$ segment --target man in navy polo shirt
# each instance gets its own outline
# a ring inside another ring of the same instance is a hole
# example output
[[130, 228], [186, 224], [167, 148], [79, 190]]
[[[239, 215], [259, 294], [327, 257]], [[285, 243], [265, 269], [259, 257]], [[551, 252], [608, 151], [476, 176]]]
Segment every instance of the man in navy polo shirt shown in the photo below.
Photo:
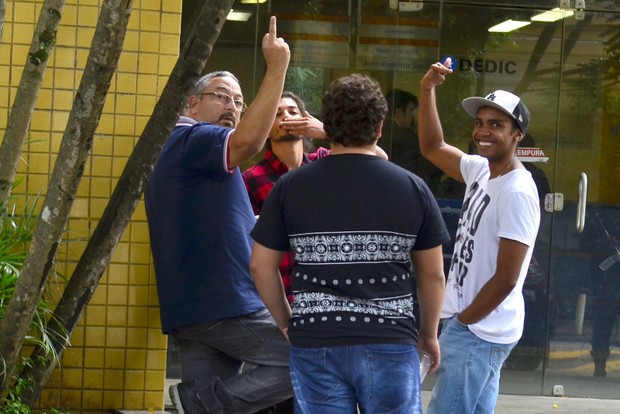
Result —
[[[253, 103], [240, 122], [241, 114], [246, 108], [238, 79], [231, 73], [223, 71], [210, 73], [199, 80], [189, 100], [186, 112], [179, 120], [164, 147], [145, 193], [145, 201], [157, 280], [163, 332], [172, 336], [179, 349], [182, 382], [170, 388], [171, 399], [178, 413], [252, 413], [291, 397], [292, 391], [288, 369], [289, 344], [260, 299], [249, 273], [249, 264], [252, 242], [250, 235], [255, 219], [238, 166], [261, 150], [271, 126], [270, 120], [275, 116], [290, 56], [288, 45], [276, 35], [276, 19], [271, 17], [269, 33], [263, 38], [262, 47], [268, 69]], [[243, 370], [244, 364], [253, 368]]]

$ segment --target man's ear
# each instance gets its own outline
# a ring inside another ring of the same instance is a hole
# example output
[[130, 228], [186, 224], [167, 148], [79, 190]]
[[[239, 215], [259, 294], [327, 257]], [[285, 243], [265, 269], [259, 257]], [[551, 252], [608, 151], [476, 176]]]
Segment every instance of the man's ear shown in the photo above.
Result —
[[189, 103], [188, 110], [189, 114], [194, 115], [197, 113], [196, 108], [197, 105], [200, 100], [200, 98], [196, 96], [192, 95], [189, 99]]
[[381, 121], [381, 122], [378, 129], [377, 136], [377, 140], [379, 140], [382, 136], [382, 131], [384, 123], [384, 121]]
[[515, 137], [519, 143], [522, 139], [523, 139], [524, 135], [520, 130], [518, 130]]

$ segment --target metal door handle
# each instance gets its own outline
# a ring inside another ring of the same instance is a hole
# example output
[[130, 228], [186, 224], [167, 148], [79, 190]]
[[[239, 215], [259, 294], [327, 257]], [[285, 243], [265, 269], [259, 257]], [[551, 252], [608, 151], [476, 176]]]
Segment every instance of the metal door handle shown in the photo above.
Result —
[[581, 233], [584, 229], [585, 223], [586, 208], [587, 200], [587, 175], [583, 171], [580, 175], [578, 186], [578, 198], [576, 220], [576, 229], [577, 233]]

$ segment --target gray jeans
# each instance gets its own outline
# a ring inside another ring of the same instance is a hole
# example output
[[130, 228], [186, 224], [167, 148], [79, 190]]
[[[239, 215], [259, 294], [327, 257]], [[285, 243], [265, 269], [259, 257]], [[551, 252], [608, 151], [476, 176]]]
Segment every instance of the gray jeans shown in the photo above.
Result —
[[208, 413], [252, 413], [292, 397], [293, 393], [289, 371], [289, 344], [282, 334], [267, 309], [234, 319], [219, 320], [184, 327], [173, 330], [170, 334], [179, 350], [182, 382], [193, 383], [201, 401]]

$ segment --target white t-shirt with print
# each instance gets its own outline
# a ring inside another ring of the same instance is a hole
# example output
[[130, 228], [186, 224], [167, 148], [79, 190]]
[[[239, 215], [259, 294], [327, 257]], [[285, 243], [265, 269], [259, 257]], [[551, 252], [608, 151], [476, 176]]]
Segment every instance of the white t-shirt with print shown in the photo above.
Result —
[[524, 303], [522, 295], [522, 289], [531, 257], [540, 221], [540, 211], [537, 189], [530, 173], [524, 169], [517, 169], [494, 179], [489, 179], [490, 173], [487, 159], [476, 155], [464, 155], [461, 160], [461, 171], [467, 186], [456, 236], [455, 245], [450, 268], [442, 311], [442, 318], [448, 318], [462, 311], [469, 306], [482, 288], [495, 273], [500, 238], [511, 239], [529, 246], [516, 286], [504, 301], [488, 315], [479, 322], [469, 325], [469, 329], [477, 336], [489, 342], [506, 344], [518, 341], [522, 335], [524, 319]]

